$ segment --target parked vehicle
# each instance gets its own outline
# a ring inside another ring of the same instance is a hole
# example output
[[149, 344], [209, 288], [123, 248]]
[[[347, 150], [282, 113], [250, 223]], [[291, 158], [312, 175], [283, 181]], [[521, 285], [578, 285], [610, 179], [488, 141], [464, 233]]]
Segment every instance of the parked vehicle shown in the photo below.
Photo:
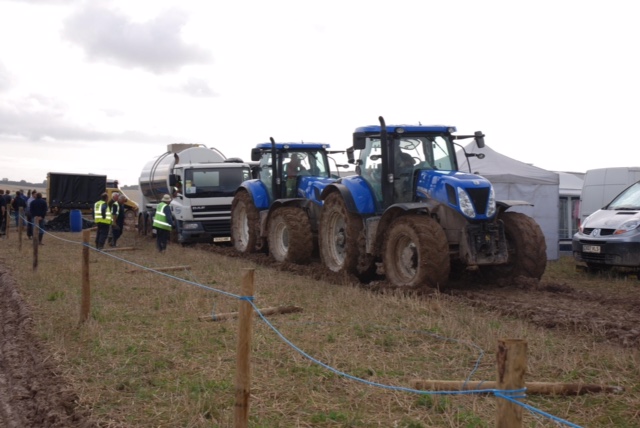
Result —
[[276, 261], [286, 261], [300, 264], [309, 262], [316, 244], [317, 227], [321, 204], [319, 195], [327, 184], [336, 181], [335, 177], [331, 178], [328, 145], [315, 143], [276, 143], [272, 138], [270, 143], [258, 144], [252, 151], [252, 161], [259, 162], [256, 168], [257, 178], [242, 183], [236, 191], [232, 205], [232, 239], [235, 249], [242, 253], [248, 253], [267, 250]]
[[170, 144], [165, 153], [152, 159], [143, 167], [139, 180], [139, 185], [143, 200], [138, 220], [138, 227], [141, 234], [150, 234], [156, 208], [165, 194], [174, 195], [170, 207], [177, 224], [177, 241], [182, 244], [221, 242], [230, 241], [231, 203], [234, 193], [240, 184], [251, 177], [250, 165], [237, 158], [227, 159], [219, 150], [196, 144]]
[[584, 222], [586, 218], [609, 203], [615, 196], [619, 194], [625, 189], [640, 179], [640, 167], [613, 167], [609, 168], [602, 168], [589, 170], [585, 173], [580, 200], [580, 221]]
[[[357, 128], [353, 135], [353, 150], [348, 150], [358, 175], [345, 177], [326, 185], [320, 197], [323, 201], [319, 226], [319, 250], [323, 262], [331, 271], [352, 273], [364, 279], [381, 270], [392, 284], [406, 288], [435, 287], [444, 285], [451, 275], [459, 275], [464, 269], [479, 270], [488, 278], [496, 279], [520, 276], [539, 279], [544, 272], [547, 260], [545, 238], [539, 226], [532, 218], [520, 213], [506, 211], [512, 206], [529, 204], [523, 201], [496, 201], [491, 183], [481, 176], [459, 171], [454, 146], [456, 140], [474, 138], [479, 148], [484, 146], [484, 135], [480, 132], [470, 135], [454, 135], [455, 127], [441, 126], [387, 125], [381, 116], [379, 125]], [[353, 151], [360, 151], [357, 161], [353, 156]]]
[[618, 195], [608, 204], [587, 217], [581, 224], [578, 232], [574, 235], [572, 243], [573, 254], [576, 261], [586, 263], [588, 267], [595, 269], [607, 269], [615, 266], [631, 268], [640, 270], [640, 181], [633, 184]]
[[49, 210], [55, 215], [68, 211], [77, 209], [88, 215], [92, 214], [95, 202], [99, 200], [101, 194], [106, 191], [107, 176], [103, 175], [50, 172], [47, 175], [47, 188], [46, 193]]

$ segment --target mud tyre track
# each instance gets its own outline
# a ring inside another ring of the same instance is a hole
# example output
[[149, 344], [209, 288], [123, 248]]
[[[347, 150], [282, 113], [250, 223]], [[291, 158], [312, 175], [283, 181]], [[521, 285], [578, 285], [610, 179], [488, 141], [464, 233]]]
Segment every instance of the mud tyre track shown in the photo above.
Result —
[[56, 370], [53, 360], [33, 334], [32, 318], [29, 309], [18, 292], [15, 282], [7, 270], [0, 264], [0, 324], [1, 328], [0, 347], [0, 426], [9, 428], [42, 427], [64, 428], [69, 427], [93, 427], [97, 426], [89, 421], [88, 415], [81, 413], [77, 405], [77, 397]]
[[[493, 311], [500, 315], [524, 319], [540, 327], [560, 330], [590, 336], [594, 342], [604, 342], [623, 347], [640, 347], [640, 289], [636, 286], [625, 292], [616, 291], [614, 295], [607, 293], [604, 288], [602, 292], [586, 291], [565, 283], [521, 277], [510, 280], [503, 279], [492, 283], [487, 283], [481, 274], [477, 276], [462, 274], [460, 279], [450, 280], [446, 289], [440, 289], [441, 293], [467, 305]], [[240, 255], [233, 248], [221, 246], [203, 245], [201, 249], [230, 257], [240, 257], [258, 264], [314, 279], [326, 281], [338, 285], [359, 286], [372, 291], [382, 293], [397, 290], [382, 277], [378, 276], [371, 282], [361, 283], [355, 275], [332, 272], [316, 260], [304, 266], [287, 263], [275, 263], [265, 254]], [[438, 291], [434, 289], [421, 290], [417, 298], [428, 298]]]

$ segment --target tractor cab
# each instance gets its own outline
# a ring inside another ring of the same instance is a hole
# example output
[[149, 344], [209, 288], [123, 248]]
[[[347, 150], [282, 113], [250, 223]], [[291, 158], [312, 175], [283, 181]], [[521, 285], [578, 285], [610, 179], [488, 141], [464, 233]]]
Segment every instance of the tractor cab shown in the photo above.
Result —
[[252, 160], [258, 162], [257, 177], [266, 187], [271, 201], [279, 199], [300, 197], [298, 191], [304, 183], [304, 177], [330, 178], [330, 168], [326, 150], [329, 145], [314, 143], [263, 143], [252, 149]]
[[354, 150], [360, 150], [359, 158], [353, 162], [356, 163], [356, 171], [372, 187], [377, 206], [382, 209], [397, 203], [414, 201], [416, 193], [415, 185], [418, 172], [426, 170], [441, 171], [457, 171], [458, 168], [452, 134], [457, 129], [453, 127], [439, 126], [392, 125], [388, 126], [370, 126], [357, 128], [354, 134]]

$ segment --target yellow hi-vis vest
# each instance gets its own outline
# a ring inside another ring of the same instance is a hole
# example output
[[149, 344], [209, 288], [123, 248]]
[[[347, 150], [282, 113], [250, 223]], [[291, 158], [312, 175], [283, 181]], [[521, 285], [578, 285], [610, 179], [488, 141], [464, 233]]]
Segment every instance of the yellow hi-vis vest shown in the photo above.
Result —
[[164, 213], [164, 208], [168, 205], [162, 201], [157, 207], [153, 222], [153, 227], [170, 231], [172, 228], [171, 223], [167, 219]]
[[95, 222], [98, 223], [102, 223], [110, 225], [112, 222], [112, 218], [111, 213], [109, 209], [107, 209], [105, 214], [106, 218], [103, 218], [102, 215], [101, 209], [103, 204], [105, 204], [105, 201], [99, 200], [101, 201], [96, 202], [94, 206], [94, 212]]

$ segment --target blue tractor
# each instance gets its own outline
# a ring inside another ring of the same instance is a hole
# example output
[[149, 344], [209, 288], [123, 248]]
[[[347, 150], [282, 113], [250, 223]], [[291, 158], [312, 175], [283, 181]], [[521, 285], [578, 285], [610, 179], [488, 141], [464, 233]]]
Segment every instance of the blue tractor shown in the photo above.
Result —
[[317, 244], [318, 221], [322, 202], [319, 196], [327, 185], [335, 181], [337, 177], [331, 177], [328, 144], [310, 143], [276, 143], [272, 138], [270, 143], [262, 143], [253, 148], [251, 158], [257, 164], [254, 168], [254, 179], [243, 182], [235, 194], [231, 210], [231, 232], [232, 242], [236, 250], [242, 253], [248, 253], [268, 250], [270, 255], [278, 262], [288, 262], [303, 264], [310, 261]]
[[[353, 147], [348, 150], [349, 162], [355, 163], [357, 175], [342, 178], [325, 186], [320, 197], [324, 202], [319, 223], [319, 251], [324, 265], [333, 271], [349, 273], [366, 280], [376, 273], [384, 273], [392, 285], [409, 288], [434, 287], [444, 286], [451, 276], [458, 276], [467, 270], [480, 271], [486, 279], [510, 279], [518, 276], [539, 279], [546, 268], [546, 244], [540, 227], [533, 219], [523, 214], [505, 211], [515, 205], [531, 205], [523, 201], [496, 201], [492, 184], [481, 176], [459, 171], [455, 151], [456, 140], [474, 138], [478, 147], [484, 147], [484, 135], [480, 132], [470, 135], [454, 135], [456, 128], [445, 126], [387, 125], [381, 116], [378, 125], [357, 128], [353, 136]], [[353, 154], [359, 150], [358, 160]]]

